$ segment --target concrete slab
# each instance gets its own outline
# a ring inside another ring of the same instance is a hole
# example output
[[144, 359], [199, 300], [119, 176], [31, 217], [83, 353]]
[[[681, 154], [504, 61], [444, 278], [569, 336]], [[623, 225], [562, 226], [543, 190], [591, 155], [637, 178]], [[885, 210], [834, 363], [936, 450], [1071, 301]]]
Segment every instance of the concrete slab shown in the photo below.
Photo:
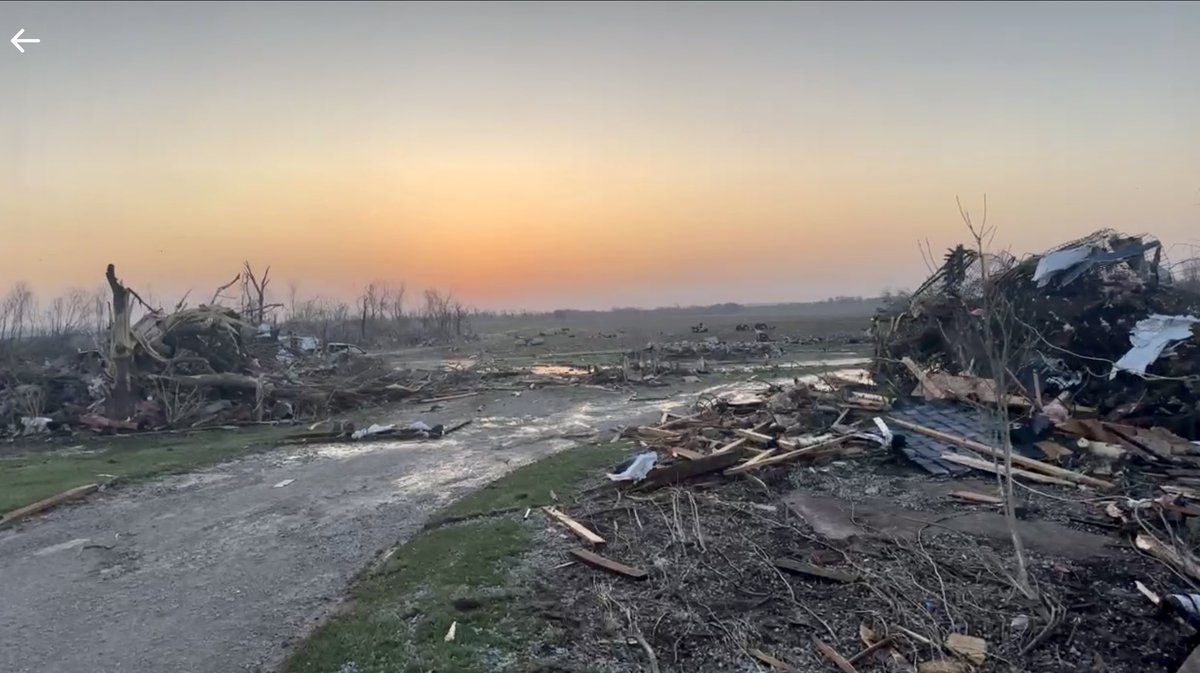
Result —
[[[864, 538], [915, 540], [919, 532], [925, 539], [954, 532], [1005, 542], [1011, 538], [1004, 514], [993, 512], [940, 513], [906, 509], [880, 498], [854, 502], [836, 498], [794, 492], [783, 499], [785, 504], [824, 537], [836, 541]], [[1054, 522], [1018, 520], [1017, 527], [1025, 546], [1032, 551], [1076, 560], [1119, 555], [1120, 544], [1110, 538], [1073, 529]]]

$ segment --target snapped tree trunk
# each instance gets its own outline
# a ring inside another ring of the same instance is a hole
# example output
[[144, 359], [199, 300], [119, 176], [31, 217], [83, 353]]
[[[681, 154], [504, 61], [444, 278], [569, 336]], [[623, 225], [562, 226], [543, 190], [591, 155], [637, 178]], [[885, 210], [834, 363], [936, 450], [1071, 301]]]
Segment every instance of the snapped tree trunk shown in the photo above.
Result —
[[129, 418], [133, 411], [133, 395], [130, 381], [134, 347], [134, 340], [131, 328], [130, 290], [122, 285], [115, 275], [115, 268], [113, 264], [108, 264], [105, 275], [112, 291], [111, 362], [111, 373], [114, 384], [107, 411], [109, 416], [121, 420]]

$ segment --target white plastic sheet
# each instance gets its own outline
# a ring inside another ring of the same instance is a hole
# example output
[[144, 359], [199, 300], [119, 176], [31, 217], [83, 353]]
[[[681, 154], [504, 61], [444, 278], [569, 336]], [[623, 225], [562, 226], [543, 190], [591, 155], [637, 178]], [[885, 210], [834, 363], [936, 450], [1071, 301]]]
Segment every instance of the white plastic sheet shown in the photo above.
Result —
[[607, 474], [609, 479], [615, 481], [640, 481], [646, 478], [649, 472], [656, 464], [657, 456], [656, 452], [645, 452], [635, 457], [633, 461], [625, 470], [618, 474]]
[[394, 430], [397, 426], [394, 424], [383, 425], [377, 424], [373, 424], [366, 428], [357, 430], [351, 434], [352, 439], [357, 440], [368, 436], [390, 431]]
[[1115, 377], [1119, 371], [1127, 371], [1142, 374], [1146, 372], [1147, 367], [1156, 361], [1168, 344], [1193, 337], [1192, 328], [1200, 319], [1193, 316], [1168, 316], [1156, 314], [1138, 322], [1130, 333], [1130, 340], [1133, 346], [1116, 364], [1110, 375], [1110, 379]]

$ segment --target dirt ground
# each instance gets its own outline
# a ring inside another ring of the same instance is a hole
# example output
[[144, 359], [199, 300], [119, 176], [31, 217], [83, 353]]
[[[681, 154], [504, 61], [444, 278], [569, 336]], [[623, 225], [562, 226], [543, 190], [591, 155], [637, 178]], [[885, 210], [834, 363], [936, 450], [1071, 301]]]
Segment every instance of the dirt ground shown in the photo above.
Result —
[[[1079, 523], [1096, 515], [1080, 493], [1059, 489], [1044, 496], [1028, 492], [1024, 516], [1031, 574], [1043, 598], [1032, 602], [1013, 589], [1012, 547], [1003, 525], [989, 527], [988, 506], [954, 503], [945, 494], [956, 489], [995, 491], [994, 481], [936, 480], [886, 454], [811, 468], [763, 470], [762, 483], [718, 478], [709, 483], [623, 497], [597, 492], [569, 506], [573, 516], [608, 540], [603, 555], [649, 572], [647, 581], [632, 582], [571, 561], [565, 551], [579, 545], [553, 526], [546, 529], [536, 550], [525, 557], [529, 610], [558, 627], [529, 656], [539, 663], [531, 670], [617, 672], [648, 670], [650, 650], [660, 671], [765, 670], [769, 667], [751, 653], [762, 652], [802, 671], [835, 670], [830, 662], [815, 653], [815, 637], [849, 658], [867, 647], [863, 634], [896, 638], [896, 654], [879, 653], [858, 662], [859, 671], [912, 671], [915, 664], [945, 657], [919, 637], [941, 640], [953, 632], [987, 640], [987, 660], [963, 671], [1126, 672], [1174, 671], [1196, 643], [1189, 627], [1158, 615], [1133, 584], [1139, 580], [1162, 594], [1181, 586], [1167, 569], [1135, 551], [1106, 528]], [[845, 582], [780, 571], [774, 560], [786, 557], [854, 576]], [[850, 504], [840, 513], [827, 506], [838, 501]], [[644, 647], [629, 634], [644, 637]]]

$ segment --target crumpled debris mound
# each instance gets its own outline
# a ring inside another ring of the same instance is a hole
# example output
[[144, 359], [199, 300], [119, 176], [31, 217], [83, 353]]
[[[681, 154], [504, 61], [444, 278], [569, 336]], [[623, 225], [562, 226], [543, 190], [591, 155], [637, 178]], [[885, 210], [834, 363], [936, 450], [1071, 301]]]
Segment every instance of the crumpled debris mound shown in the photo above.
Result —
[[1012, 374], [1031, 385], [1035, 377], [1040, 391], [1048, 396], [1065, 394], [1073, 404], [1096, 408], [1103, 419], [1141, 426], [1157, 425], [1194, 440], [1200, 436], [1197, 402], [1200, 390], [1200, 324], [1190, 319], [1200, 317], [1200, 295], [1177, 287], [1162, 257], [1162, 245], [1150, 235], [1126, 236], [1107, 229], [1021, 260], [1005, 255], [985, 256], [961, 245], [948, 252], [942, 265], [910, 298], [890, 305], [875, 317], [872, 330], [876, 345], [874, 378], [906, 394], [917, 381], [901, 360], [908, 358], [926, 371], [990, 378], [987, 353], [969, 333], [982, 318], [983, 264], [987, 264], [992, 289], [1005, 299], [1013, 315], [1006, 321], [1014, 342], [1029, 344], [1027, 360]]
[[685, 340], [656, 344], [648, 344], [644, 351], [658, 353], [667, 358], [689, 358], [702, 356], [714, 359], [733, 359], [749, 357], [775, 357], [781, 355], [782, 351], [777, 344], [767, 341], [740, 341], [726, 342], [715, 336], [698, 341]]
[[173, 312], [150, 311], [132, 326], [133, 348], [131, 381], [137, 401], [132, 416], [118, 419], [109, 407], [112, 385], [108, 354], [100, 350], [84, 351], [49, 362], [19, 362], [0, 366], [0, 434], [25, 435], [84, 429], [103, 433], [176, 428], [195, 428], [322, 416], [342, 410], [402, 399], [419, 393], [435, 395], [476, 375], [458, 372], [424, 373], [402, 372], [348, 344], [327, 344], [320, 349], [315, 338], [275, 334], [267, 325], [253, 326], [228, 307], [202, 305]]

